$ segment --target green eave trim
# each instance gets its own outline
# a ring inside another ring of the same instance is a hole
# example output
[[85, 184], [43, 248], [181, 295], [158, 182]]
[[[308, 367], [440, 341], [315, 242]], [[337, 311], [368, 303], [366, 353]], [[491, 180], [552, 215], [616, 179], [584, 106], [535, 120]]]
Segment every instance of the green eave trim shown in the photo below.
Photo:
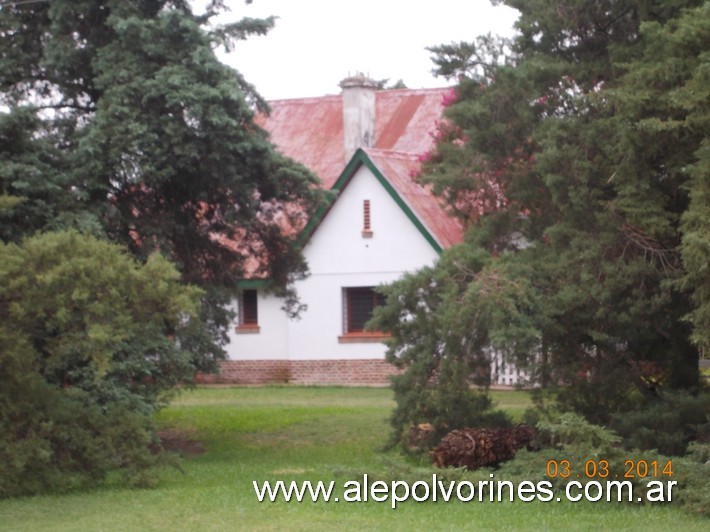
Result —
[[391, 197], [436, 252], [440, 254], [443, 250], [440, 245], [373, 162], [363, 149], [358, 149], [329, 192], [336, 194], [329, 198], [327, 204], [319, 208], [303, 230], [298, 240], [298, 245], [303, 248], [334, 204], [338, 197], [361, 166], [368, 168], [378, 181], [385, 189]]
[[269, 283], [267, 279], [242, 279], [237, 282], [238, 289], [263, 289], [267, 287]]

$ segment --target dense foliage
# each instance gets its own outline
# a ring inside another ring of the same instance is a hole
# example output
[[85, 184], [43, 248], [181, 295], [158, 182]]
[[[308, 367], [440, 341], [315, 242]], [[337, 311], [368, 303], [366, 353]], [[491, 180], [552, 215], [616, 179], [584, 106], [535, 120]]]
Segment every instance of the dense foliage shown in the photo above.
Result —
[[221, 0], [207, 2], [204, 14], [193, 13], [190, 2], [179, 0], [53, 0], [49, 2], [3, 2], [0, 11], [0, 238], [0, 379], [0, 496], [82, 484], [118, 467], [138, 474], [153, 462], [148, 446], [153, 437], [150, 416], [176, 384], [192, 382], [196, 372], [212, 370], [223, 356], [232, 299], [241, 279], [248, 275], [270, 278], [273, 290], [290, 297], [290, 281], [306, 274], [306, 266], [293, 238], [320, 200], [314, 178], [305, 168], [277, 154], [265, 131], [255, 124], [255, 113], [269, 111], [265, 103], [239, 73], [218, 61], [213, 49], [269, 30], [274, 19], [248, 19], [219, 27], [212, 20], [227, 7]]
[[127, 247], [141, 260], [158, 250], [177, 265], [184, 280], [206, 287], [205, 318], [217, 343], [203, 345], [206, 357], [220, 353], [218, 330], [224, 327], [224, 290], [230, 290], [247, 273], [271, 278], [275, 289], [285, 290], [290, 280], [305, 273], [305, 264], [287, 227], [299, 228], [319, 200], [313, 177], [306, 169], [276, 153], [265, 132], [254, 123], [255, 111], [267, 111], [266, 104], [238, 72], [218, 61], [213, 49], [222, 44], [229, 46], [251, 34], [265, 34], [274, 21], [249, 19], [225, 26], [215, 26], [211, 19], [225, 7], [221, 1], [208, 2], [207, 13], [194, 15], [189, 2], [178, 0], [143, 0], [135, 2], [116, 0], [58, 0], [4, 5], [0, 11], [0, 105], [9, 111], [0, 113], [0, 193], [26, 198], [3, 218], [2, 240], [16, 242], [35, 231], [70, 227], [100, 235]]
[[116, 245], [74, 232], [58, 232], [26, 239], [22, 244], [0, 244], [0, 464], [0, 497], [50, 488], [67, 488], [103, 477], [110, 470], [121, 469], [137, 475], [153, 462], [148, 447], [152, 440], [150, 415], [166, 400], [176, 383], [189, 381], [195, 372], [191, 354], [182, 347], [182, 341], [198, 324], [200, 289], [181, 284], [177, 269], [158, 255], [153, 255], [142, 265]]
[[527, 365], [538, 382], [557, 391], [558, 401], [596, 423], [611, 423], [619, 414], [655, 404], [664, 389], [697, 391], [699, 351], [708, 346], [707, 318], [710, 240], [707, 222], [707, 152], [709, 95], [707, 42], [710, 36], [709, 2], [583, 1], [504, 1], [521, 12], [517, 36], [508, 43], [490, 38], [433, 48], [440, 74], [458, 77], [457, 101], [450, 106], [435, 149], [429, 156], [422, 176], [468, 227], [465, 243], [445, 253], [439, 264], [385, 288], [389, 302], [376, 318], [378, 328], [393, 332], [388, 359], [406, 370], [394, 383], [399, 408], [393, 419], [397, 433], [410, 424], [446, 418], [450, 428], [467, 424], [466, 407], [453, 416], [446, 405], [466, 405], [471, 377], [481, 378], [492, 348], [520, 366]]

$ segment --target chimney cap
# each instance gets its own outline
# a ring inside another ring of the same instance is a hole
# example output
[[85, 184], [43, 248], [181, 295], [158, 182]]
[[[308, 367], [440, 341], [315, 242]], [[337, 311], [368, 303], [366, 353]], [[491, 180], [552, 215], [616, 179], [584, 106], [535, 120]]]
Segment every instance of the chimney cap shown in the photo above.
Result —
[[359, 72], [354, 75], [347, 77], [340, 82], [339, 86], [343, 89], [360, 87], [363, 88], [378, 89], [379, 87], [378, 83], [374, 80], [362, 73]]

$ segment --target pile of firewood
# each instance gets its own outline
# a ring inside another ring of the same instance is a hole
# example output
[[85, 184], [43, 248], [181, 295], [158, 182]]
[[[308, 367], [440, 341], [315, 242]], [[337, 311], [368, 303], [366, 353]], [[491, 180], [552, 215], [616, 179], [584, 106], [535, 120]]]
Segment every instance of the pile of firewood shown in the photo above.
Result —
[[513, 458], [518, 450], [524, 447], [531, 448], [532, 443], [535, 436], [535, 431], [532, 427], [525, 425], [520, 425], [516, 427], [492, 429], [484, 428], [471, 428], [455, 430], [446, 435], [441, 441], [430, 453], [434, 464], [439, 467], [465, 467], [470, 470], [488, 466], [493, 466]]

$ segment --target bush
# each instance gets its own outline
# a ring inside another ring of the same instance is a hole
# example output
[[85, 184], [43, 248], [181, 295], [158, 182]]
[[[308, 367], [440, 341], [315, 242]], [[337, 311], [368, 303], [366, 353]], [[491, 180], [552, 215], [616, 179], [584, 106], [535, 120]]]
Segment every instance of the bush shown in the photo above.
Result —
[[[375, 470], [367, 471], [371, 480], [383, 480], [387, 482], [398, 480], [412, 484], [417, 481], [430, 482], [433, 474], [443, 482], [467, 480], [478, 486], [480, 481], [484, 487], [483, 497], [487, 498], [486, 484], [492, 478], [509, 481], [518, 484], [524, 481], [549, 481], [558, 496], [562, 496], [565, 485], [572, 480], [583, 482], [600, 478], [587, 478], [583, 469], [588, 459], [598, 465], [602, 459], [609, 462], [609, 478], [625, 480], [624, 473], [629, 469], [625, 461], [632, 460], [635, 464], [644, 459], [649, 464], [656, 460], [661, 469], [671, 460], [672, 466], [672, 477], [659, 473], [658, 480], [673, 480], [678, 482], [671, 504], [679, 506], [688, 512], [705, 514], [710, 506], [710, 485], [707, 481], [710, 470], [710, 448], [707, 444], [695, 443], [690, 446], [690, 451], [686, 457], [670, 457], [654, 451], [625, 450], [620, 444], [621, 438], [611, 430], [588, 422], [576, 413], [548, 413], [537, 423], [539, 443], [543, 445], [539, 451], [519, 450], [513, 459], [502, 463], [496, 468], [484, 467], [471, 471], [461, 467], [438, 468], [432, 464], [429, 456], [416, 457], [390, 454], [382, 457], [383, 471]], [[559, 464], [567, 459], [574, 471], [566, 479], [559, 475], [547, 477], [548, 463], [551, 459]], [[641, 496], [652, 477], [629, 479], [634, 487], [634, 494]], [[361, 475], [363, 471], [346, 471], [351, 475]]]
[[623, 443], [626, 448], [655, 449], [663, 454], [677, 456], [685, 454], [689, 443], [702, 436], [710, 438], [710, 392], [694, 394], [678, 391], [676, 392], [665, 392], [641, 409], [613, 416], [611, 425], [623, 438]]
[[[503, 464], [498, 472], [499, 477], [517, 481], [543, 479], [550, 480], [555, 488], [561, 488], [570, 480], [584, 481], [599, 479], [587, 478], [582, 468], [589, 459], [596, 465], [603, 459], [609, 463], [609, 478], [629, 480], [634, 484], [634, 493], [640, 495], [647, 487], [647, 481], [654, 479], [652, 474], [644, 478], [636, 475], [630, 479], [623, 477], [629, 468], [629, 460], [636, 464], [643, 460], [649, 464], [655, 461], [658, 465], [658, 480], [664, 479], [677, 481], [678, 490], [674, 492], [673, 504], [677, 504], [694, 513], [705, 513], [710, 506], [710, 486], [707, 481], [710, 470], [710, 464], [707, 460], [710, 450], [706, 444], [695, 443], [690, 446], [691, 451], [686, 457], [671, 457], [652, 450], [627, 449], [621, 444], [624, 439], [613, 431], [590, 423], [577, 414], [566, 413], [555, 415], [549, 415], [538, 423], [540, 441], [546, 446], [539, 452], [519, 451], [512, 461]], [[580, 479], [574, 475], [567, 480], [561, 477], [545, 478], [549, 459], [558, 463], [567, 459], [577, 472], [582, 472]], [[663, 468], [671, 462], [672, 477], [663, 473]]]
[[166, 402], [175, 384], [192, 380], [194, 369], [189, 354], [180, 348], [180, 338], [194, 327], [200, 290], [179, 284], [177, 270], [163, 258], [154, 255], [143, 266], [127, 256], [118, 246], [72, 232], [45, 234], [26, 240], [21, 246], [0, 244], [0, 461], [4, 469], [0, 479], [0, 498], [46, 490], [63, 490], [98, 481], [110, 471], [121, 469], [130, 478], [141, 478], [141, 472], [156, 462], [148, 447], [154, 438], [150, 415]]
[[[511, 425], [510, 419], [504, 412], [493, 410], [493, 404], [488, 392], [471, 389], [465, 380], [444, 378], [436, 384], [427, 384], [423, 386], [410, 386], [412, 371], [393, 378], [393, 386], [397, 403], [397, 407], [392, 416], [392, 424], [395, 428], [391, 444], [403, 444], [404, 448], [411, 451], [424, 451], [436, 445], [443, 436], [453, 430], [466, 427], [506, 427]], [[409, 445], [410, 428], [422, 423], [429, 424], [433, 428], [415, 449]]]

